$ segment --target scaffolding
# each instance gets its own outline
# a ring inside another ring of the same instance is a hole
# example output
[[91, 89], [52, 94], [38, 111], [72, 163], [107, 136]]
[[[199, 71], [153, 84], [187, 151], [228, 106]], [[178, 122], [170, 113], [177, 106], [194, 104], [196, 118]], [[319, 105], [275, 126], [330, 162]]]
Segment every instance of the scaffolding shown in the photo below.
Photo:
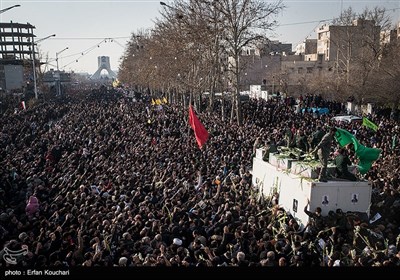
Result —
[[34, 39], [35, 35], [33, 33], [35, 28], [36, 27], [28, 23], [24, 24], [18, 23], [11, 22], [7, 23], [0, 23], [0, 86], [1, 90], [17, 90], [22, 88], [26, 83], [26, 81], [32, 80], [32, 71], [34, 59], [37, 60], [37, 53], [34, 48]]
[[18, 23], [13, 23], [12, 21], [9, 23], [0, 23], [0, 56], [1, 64], [11, 64], [22, 61], [27, 60], [32, 61], [33, 57], [31, 56], [36, 56], [35, 50], [32, 50], [32, 41], [35, 36], [33, 32], [36, 27], [28, 23], [24, 24]]

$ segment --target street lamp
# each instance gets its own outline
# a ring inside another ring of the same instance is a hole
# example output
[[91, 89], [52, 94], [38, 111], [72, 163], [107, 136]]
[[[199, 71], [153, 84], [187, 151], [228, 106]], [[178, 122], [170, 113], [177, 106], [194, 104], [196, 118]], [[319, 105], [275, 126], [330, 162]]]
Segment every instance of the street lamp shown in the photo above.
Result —
[[56, 52], [56, 57], [57, 67], [57, 71], [59, 71], [59, 67], [58, 56], [60, 54], [66, 50], [70, 49], [67, 47], [62, 50], [58, 52]]
[[[33, 70], [34, 88], [35, 98], [38, 99], [37, 84], [36, 72], [35, 59], [35, 48], [34, 37], [32, 37], [32, 60]], [[45, 40], [51, 37], [55, 37], [56, 35], [57, 34], [53, 34], [38, 40], [36, 43], [36, 44]]]
[[176, 8], [171, 6], [164, 2], [160, 1], [160, 5], [163, 6], [167, 7], [173, 10], [175, 10], [177, 19], [183, 19], [184, 17], [184, 16], [179, 9]]
[[13, 5], [13, 6], [0, 10], [0, 14], [1, 14], [7, 11], [16, 7], [20, 7], [22, 5]]
[[170, 6], [164, 2], [160, 1], [160, 5], [169, 7], [170, 8], [172, 7]]

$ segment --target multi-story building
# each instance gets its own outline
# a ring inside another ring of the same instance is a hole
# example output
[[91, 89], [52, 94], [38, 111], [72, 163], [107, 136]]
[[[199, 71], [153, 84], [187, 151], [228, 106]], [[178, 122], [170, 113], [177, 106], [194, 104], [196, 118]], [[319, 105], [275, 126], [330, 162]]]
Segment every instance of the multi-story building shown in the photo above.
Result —
[[376, 26], [374, 21], [370, 20], [356, 19], [358, 20], [354, 20], [353, 24], [344, 26], [340, 25], [324, 25], [317, 29], [317, 53], [324, 55], [325, 60], [329, 61], [336, 60], [344, 60], [364, 57], [369, 55], [373, 46], [378, 47], [380, 40], [380, 26]]
[[[296, 55], [289, 55], [285, 53], [274, 53], [274, 67], [264, 67], [272, 63], [269, 62], [273, 56], [259, 51], [261, 58], [254, 58], [256, 52], [253, 53], [253, 57], [246, 59], [248, 64], [247, 68], [243, 73], [247, 75], [241, 77], [250, 84], [257, 81], [261, 81], [265, 82], [267, 89], [273, 88], [284, 91], [292, 95], [300, 93], [300, 84], [316, 78], [320, 76], [329, 76], [339, 72], [349, 71], [351, 63], [365, 61], [371, 58], [373, 48], [378, 49], [380, 42], [380, 26], [376, 26], [374, 21], [359, 19], [354, 21], [351, 25], [323, 25], [317, 29], [317, 39], [306, 39], [303, 43], [296, 47]], [[268, 55], [271, 58], [263, 58]]]
[[292, 54], [292, 44], [284, 43], [277, 41], [273, 41], [267, 40], [267, 42], [260, 43], [256, 46], [250, 47], [250, 46], [243, 48], [242, 52], [241, 53], [242, 56], [252, 56], [257, 55], [255, 56], [277, 55], [287, 55]]
[[397, 29], [396, 28], [397, 32], [397, 38], [400, 39], [400, 22], [398, 22]]
[[279, 54], [284, 55], [288, 55], [292, 54], [292, 44], [290, 43], [284, 43], [274, 40], [276, 41], [268, 41], [267, 43], [263, 44], [262, 49], [261, 48], [263, 54], [267, 55], [268, 54], [273, 55], [277, 55]]
[[297, 55], [304, 54], [302, 55], [316, 54], [317, 52], [317, 39], [307, 39], [302, 43], [297, 45], [295, 54]]
[[388, 44], [392, 42], [398, 38], [398, 31], [399, 30], [396, 29], [392, 30], [382, 31], [380, 35], [381, 35], [380, 40], [381, 44]]
[[35, 27], [28, 23], [24, 24], [11, 22], [9, 23], [0, 23], [0, 87], [4, 90], [8, 91], [15, 90], [20, 90], [24, 86], [26, 81], [30, 79], [32, 75], [32, 57], [34, 56], [34, 52], [32, 48], [32, 41], [34, 36], [33, 31]]

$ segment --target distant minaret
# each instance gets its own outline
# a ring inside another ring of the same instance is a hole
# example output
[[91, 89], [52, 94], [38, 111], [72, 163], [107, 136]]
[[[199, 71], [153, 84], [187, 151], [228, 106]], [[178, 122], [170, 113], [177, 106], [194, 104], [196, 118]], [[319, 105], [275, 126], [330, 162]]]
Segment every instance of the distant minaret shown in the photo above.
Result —
[[99, 56], [98, 59], [98, 69], [91, 77], [91, 79], [100, 79], [100, 75], [102, 70], [107, 70], [108, 74], [111, 78], [117, 78], [117, 76], [111, 69], [110, 64], [110, 60], [108, 56]]

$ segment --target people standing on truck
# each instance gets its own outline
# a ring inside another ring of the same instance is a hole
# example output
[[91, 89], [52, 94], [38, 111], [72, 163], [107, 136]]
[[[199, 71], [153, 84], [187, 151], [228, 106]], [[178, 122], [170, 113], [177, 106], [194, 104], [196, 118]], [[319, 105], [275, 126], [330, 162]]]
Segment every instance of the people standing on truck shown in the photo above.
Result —
[[[324, 135], [324, 133], [321, 127], [322, 126], [318, 126], [316, 131], [313, 133], [312, 138], [310, 143], [311, 149], [314, 149], [322, 139]], [[315, 151], [314, 156], [315, 160], [318, 160], [318, 155]]]
[[340, 148], [339, 150], [338, 148], [337, 154], [334, 159], [334, 161], [336, 168], [337, 177], [340, 178], [352, 181], [357, 181], [357, 177], [347, 169], [352, 164], [349, 158], [345, 149], [344, 148]]
[[318, 153], [318, 157], [322, 166], [319, 175], [318, 180], [321, 182], [327, 182], [327, 171], [328, 159], [330, 154], [331, 148], [332, 143], [336, 132], [336, 127], [331, 127], [333, 128], [330, 128], [329, 132], [325, 134], [321, 140], [314, 149], [311, 153], [315, 153], [316, 152]]

